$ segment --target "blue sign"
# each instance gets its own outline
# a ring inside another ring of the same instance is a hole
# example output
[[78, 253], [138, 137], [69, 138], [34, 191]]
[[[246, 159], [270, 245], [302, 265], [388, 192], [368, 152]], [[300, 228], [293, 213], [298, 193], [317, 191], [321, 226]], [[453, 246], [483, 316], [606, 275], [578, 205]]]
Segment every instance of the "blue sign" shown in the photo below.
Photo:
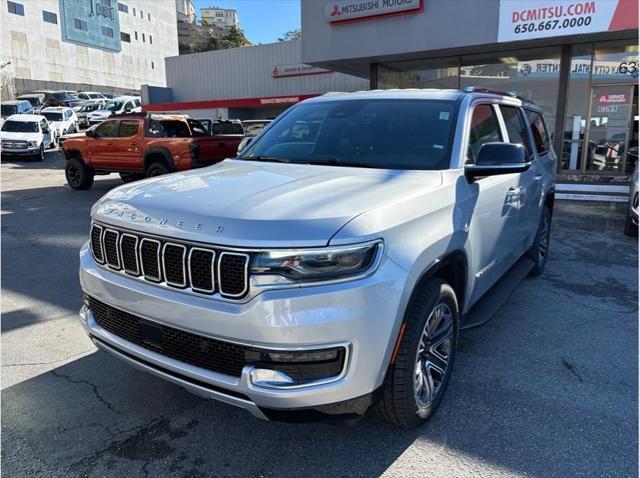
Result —
[[121, 45], [119, 19], [116, 0], [59, 0], [60, 4], [62, 38], [66, 41], [83, 45], [117, 52], [121, 51]]

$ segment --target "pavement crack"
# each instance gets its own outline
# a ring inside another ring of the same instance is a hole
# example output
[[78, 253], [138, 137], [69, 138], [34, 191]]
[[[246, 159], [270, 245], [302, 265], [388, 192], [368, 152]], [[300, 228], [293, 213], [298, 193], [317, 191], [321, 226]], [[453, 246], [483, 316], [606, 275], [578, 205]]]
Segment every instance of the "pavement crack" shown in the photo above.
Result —
[[1, 366], [2, 368], [7, 367], [31, 366], [44, 365], [49, 365], [61, 362], [69, 359], [75, 357], [85, 354], [92, 351], [92, 348], [84, 351], [69, 355], [65, 357], [51, 361], [47, 362], [34, 362], [22, 363], [2, 364]]
[[62, 374], [53, 370], [49, 372], [58, 377], [65, 379], [71, 383], [78, 384], [86, 384], [92, 387], [92, 390], [97, 399], [105, 405], [109, 409], [115, 413], [120, 415], [120, 412], [114, 408], [112, 404], [103, 397], [101, 395], [98, 390], [98, 386], [86, 380], [74, 380], [71, 376]]
[[583, 379], [579, 373], [575, 370], [575, 366], [566, 360], [565, 357], [561, 357], [562, 365], [568, 370], [582, 383]]

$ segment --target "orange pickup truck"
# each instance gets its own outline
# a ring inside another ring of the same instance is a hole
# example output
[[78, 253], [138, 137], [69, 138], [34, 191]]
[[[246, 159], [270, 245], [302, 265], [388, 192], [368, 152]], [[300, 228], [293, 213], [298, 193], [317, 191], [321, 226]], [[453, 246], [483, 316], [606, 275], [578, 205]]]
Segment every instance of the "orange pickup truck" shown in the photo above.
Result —
[[214, 164], [226, 158], [235, 157], [243, 134], [210, 134], [203, 123], [183, 115], [162, 115], [141, 113], [111, 117], [107, 120], [81, 134], [67, 137], [61, 146], [65, 159], [65, 173], [68, 184], [75, 189], [87, 189], [92, 186], [95, 175], [118, 173], [125, 182]]

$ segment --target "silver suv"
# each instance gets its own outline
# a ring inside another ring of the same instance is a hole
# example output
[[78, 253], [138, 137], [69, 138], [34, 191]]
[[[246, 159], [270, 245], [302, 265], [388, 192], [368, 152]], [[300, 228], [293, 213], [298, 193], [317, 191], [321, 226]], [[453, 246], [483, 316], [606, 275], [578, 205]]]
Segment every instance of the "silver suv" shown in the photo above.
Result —
[[207, 168], [140, 181], [115, 188], [93, 207], [90, 239], [81, 251], [80, 279], [85, 296], [80, 320], [97, 346], [140, 368], [199, 394], [247, 409], [260, 418], [287, 420], [359, 416], [373, 406], [389, 421], [412, 428], [432, 417], [442, 399], [452, 371], [460, 328], [481, 322], [474, 310], [501, 277], [524, 261], [529, 275], [540, 275], [546, 263], [554, 195], [555, 158], [540, 108], [515, 97], [480, 89], [463, 90], [389, 90], [327, 95], [298, 103], [263, 130], [239, 157]]

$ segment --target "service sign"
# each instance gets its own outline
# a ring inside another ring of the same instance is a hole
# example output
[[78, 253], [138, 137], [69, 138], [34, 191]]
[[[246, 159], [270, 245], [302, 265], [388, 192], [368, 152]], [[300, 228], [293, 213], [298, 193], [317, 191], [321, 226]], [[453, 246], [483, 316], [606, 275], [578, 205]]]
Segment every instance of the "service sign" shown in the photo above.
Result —
[[333, 1], [325, 4], [325, 17], [331, 24], [351, 20], [365, 19], [373, 17], [405, 13], [416, 13], [422, 9], [422, 4], [424, 0], [343, 0], [339, 1]]
[[332, 71], [325, 69], [304, 64], [288, 64], [286, 65], [277, 65], [273, 66], [272, 71], [272, 77], [275, 78], [320, 74], [332, 73]]
[[638, 29], [638, 0], [500, 0], [498, 42], [505, 42], [559, 36], [632, 29]]

